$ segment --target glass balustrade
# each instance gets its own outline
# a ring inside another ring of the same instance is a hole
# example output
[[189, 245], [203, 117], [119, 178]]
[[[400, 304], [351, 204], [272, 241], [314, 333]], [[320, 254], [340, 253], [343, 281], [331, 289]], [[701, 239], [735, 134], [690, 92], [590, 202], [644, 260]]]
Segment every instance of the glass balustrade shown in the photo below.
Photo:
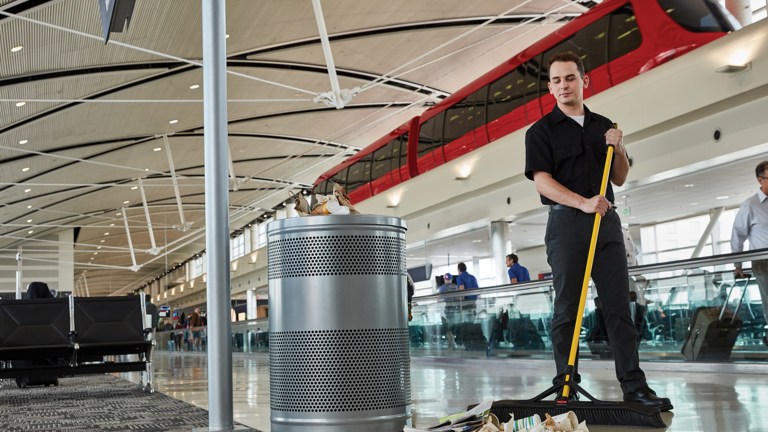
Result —
[[[726, 270], [726, 265], [743, 260], [746, 272], [751, 274], [750, 260], [768, 259], [768, 249], [630, 268], [630, 290], [637, 292], [637, 301], [631, 305], [642, 360], [679, 362], [686, 361], [681, 352], [694, 313], [698, 307], [726, 308], [726, 312], [734, 312], [743, 296], [737, 316], [743, 324], [730, 357], [731, 362], [768, 362], [768, 349], [763, 342], [767, 327], [758, 286], [754, 277], [747, 280], [735, 280], [732, 270]], [[467, 300], [462, 292], [443, 293], [413, 298], [412, 306], [413, 319], [409, 324], [411, 355], [443, 357], [493, 357], [552, 358], [550, 333], [554, 296], [551, 280], [539, 280], [530, 282], [471, 290], [471, 295], [478, 299]], [[580, 359], [611, 359], [612, 355], [594, 288], [590, 286], [583, 322], [580, 331]], [[269, 318], [232, 322], [232, 348], [235, 353], [267, 353], [269, 349]], [[206, 351], [206, 327], [201, 327], [201, 340], [197, 346], [192, 341], [193, 329], [156, 332], [157, 351]]]

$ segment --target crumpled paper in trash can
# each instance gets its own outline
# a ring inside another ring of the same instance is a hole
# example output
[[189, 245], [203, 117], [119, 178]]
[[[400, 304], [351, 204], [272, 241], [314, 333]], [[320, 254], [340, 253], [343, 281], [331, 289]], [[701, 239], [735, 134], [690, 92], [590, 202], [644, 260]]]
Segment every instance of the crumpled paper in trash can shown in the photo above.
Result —
[[300, 216], [321, 215], [331, 215], [360, 214], [351, 203], [348, 196], [343, 188], [339, 184], [334, 184], [334, 190], [332, 195], [316, 195], [316, 202], [311, 206], [302, 194], [296, 194], [292, 196], [295, 206], [295, 210]]

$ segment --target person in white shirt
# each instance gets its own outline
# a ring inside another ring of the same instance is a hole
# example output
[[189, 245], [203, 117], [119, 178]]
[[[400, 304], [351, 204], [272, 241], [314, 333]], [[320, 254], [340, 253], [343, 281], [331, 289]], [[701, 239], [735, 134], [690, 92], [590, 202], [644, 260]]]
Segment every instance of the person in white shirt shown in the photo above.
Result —
[[[768, 189], [768, 161], [763, 161], [756, 166], [756, 174], [760, 187], [757, 193], [743, 202], [740, 207], [734, 222], [731, 239], [731, 252], [741, 252], [745, 241], [749, 240], [750, 250], [768, 248]], [[768, 318], [768, 260], [757, 260], [752, 262], [752, 269], [757, 281], [761, 295], [764, 317]], [[736, 263], [734, 274], [736, 278], [745, 278], [741, 263]], [[763, 337], [764, 344], [768, 347], [768, 334]]]

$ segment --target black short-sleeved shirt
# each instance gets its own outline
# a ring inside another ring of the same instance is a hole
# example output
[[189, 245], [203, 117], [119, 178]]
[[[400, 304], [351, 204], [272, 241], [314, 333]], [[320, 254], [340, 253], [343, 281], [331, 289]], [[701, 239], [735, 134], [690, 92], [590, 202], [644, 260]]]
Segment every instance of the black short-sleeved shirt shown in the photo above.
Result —
[[[549, 173], [557, 181], [571, 191], [586, 198], [591, 198], [599, 194], [607, 151], [605, 134], [613, 123], [607, 118], [591, 112], [585, 105], [585, 115], [583, 127], [575, 120], [565, 115], [556, 104], [552, 111], [534, 124], [526, 133], [526, 163], [525, 174], [528, 179], [533, 180], [533, 171], [543, 171]], [[609, 180], [605, 197], [613, 203], [615, 197]], [[544, 205], [559, 204], [542, 195], [541, 201]]]

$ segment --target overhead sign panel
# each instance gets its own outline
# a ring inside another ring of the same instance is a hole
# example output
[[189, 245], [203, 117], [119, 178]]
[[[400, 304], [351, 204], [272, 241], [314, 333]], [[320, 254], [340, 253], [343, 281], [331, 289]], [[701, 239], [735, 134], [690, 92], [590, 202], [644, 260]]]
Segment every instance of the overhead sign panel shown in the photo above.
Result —
[[100, 13], [105, 45], [108, 42], [110, 33], [115, 32], [122, 33], [124, 28], [128, 28], [130, 23], [136, 0], [99, 0]]

